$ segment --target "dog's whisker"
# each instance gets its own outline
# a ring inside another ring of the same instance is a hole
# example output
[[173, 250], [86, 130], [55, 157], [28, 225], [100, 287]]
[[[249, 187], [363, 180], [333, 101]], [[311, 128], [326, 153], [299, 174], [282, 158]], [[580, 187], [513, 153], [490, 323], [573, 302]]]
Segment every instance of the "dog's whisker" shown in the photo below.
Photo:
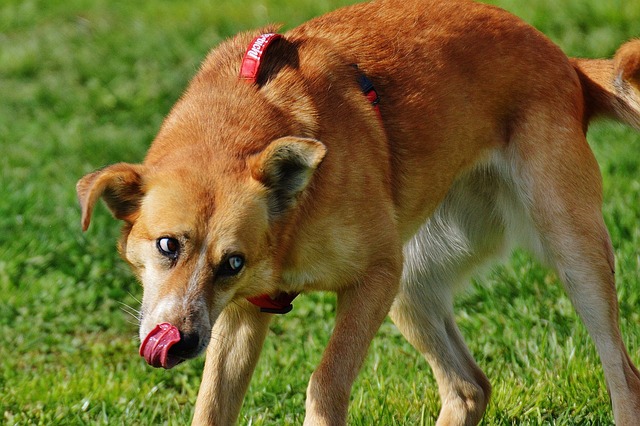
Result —
[[126, 322], [129, 324], [133, 325], [137, 327], [139, 326], [139, 322], [130, 320], [131, 319], [126, 319]]
[[124, 305], [120, 307], [122, 311], [123, 311], [136, 319], [140, 319], [140, 315], [141, 315], [140, 311], [136, 310], [130, 306]]
[[130, 316], [136, 321], [135, 324], [139, 324], [141, 317], [141, 312], [138, 310], [127, 304], [123, 302], [119, 302], [121, 306], [120, 305], [121, 310]]
[[127, 292], [131, 298], [139, 304], [142, 305], [142, 301], [139, 298], [129, 291]]

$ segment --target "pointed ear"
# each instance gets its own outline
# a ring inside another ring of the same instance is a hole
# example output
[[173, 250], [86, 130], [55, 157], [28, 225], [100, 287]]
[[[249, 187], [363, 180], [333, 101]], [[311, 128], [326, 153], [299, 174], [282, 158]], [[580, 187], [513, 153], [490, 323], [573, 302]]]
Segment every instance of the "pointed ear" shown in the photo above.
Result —
[[297, 198], [308, 185], [314, 172], [323, 159], [326, 153], [326, 147], [320, 142], [313, 139], [294, 137], [284, 137], [274, 141], [262, 152], [251, 159], [249, 164], [253, 178], [264, 184], [269, 190], [269, 209], [272, 216], [283, 212], [292, 206]]
[[143, 194], [143, 181], [142, 174], [143, 166], [124, 163], [118, 163], [87, 175], [78, 181], [76, 188], [82, 211], [82, 217], [81, 222], [83, 231], [88, 230], [94, 205], [98, 199], [102, 196], [115, 218], [132, 223], [137, 214]]

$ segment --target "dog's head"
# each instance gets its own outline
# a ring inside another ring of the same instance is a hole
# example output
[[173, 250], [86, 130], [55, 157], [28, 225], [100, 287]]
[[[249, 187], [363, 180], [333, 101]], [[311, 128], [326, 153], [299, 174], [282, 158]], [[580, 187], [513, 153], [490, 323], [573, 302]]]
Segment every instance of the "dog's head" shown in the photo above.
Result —
[[[246, 33], [224, 42], [211, 52], [179, 101], [174, 106], [161, 127], [142, 164], [116, 164], [85, 176], [78, 182], [77, 189], [82, 211], [82, 228], [87, 230], [96, 201], [102, 197], [115, 217], [125, 222], [119, 246], [121, 254], [131, 266], [144, 287], [140, 324], [141, 353], [151, 365], [170, 367], [178, 361], [196, 356], [208, 345], [212, 327], [222, 310], [231, 303], [257, 296], [299, 291], [301, 285], [308, 283], [309, 276], [296, 269], [310, 261], [314, 251], [293, 250], [294, 237], [311, 216], [320, 217], [327, 214], [319, 201], [344, 180], [334, 158], [342, 156], [332, 141], [382, 137], [377, 120], [369, 127], [366, 120], [356, 120], [357, 125], [334, 125], [339, 120], [348, 121], [361, 111], [373, 117], [356, 84], [356, 70], [325, 43], [277, 38], [263, 58], [254, 82], [239, 79], [239, 65], [246, 47], [256, 34]], [[322, 271], [338, 271], [345, 276], [345, 268], [332, 267]], [[319, 138], [334, 148], [330, 154]], [[323, 161], [323, 174], [316, 170]]]
[[[94, 206], [99, 198], [103, 198], [113, 215], [125, 223], [119, 247], [121, 254], [131, 266], [143, 285], [144, 291], [141, 312], [140, 336], [144, 344], [140, 351], [150, 364], [169, 368], [182, 360], [197, 356], [208, 345], [211, 329], [221, 311], [234, 300], [274, 292], [279, 279], [277, 228], [295, 208], [325, 154], [325, 146], [316, 140], [297, 137], [282, 137], [269, 142], [260, 151], [244, 156], [228, 150], [207, 154], [205, 150], [181, 149], [165, 153], [161, 160], [137, 165], [119, 163], [85, 176], [76, 184], [82, 211], [82, 228], [87, 230]], [[155, 146], [164, 143], [156, 139]]]

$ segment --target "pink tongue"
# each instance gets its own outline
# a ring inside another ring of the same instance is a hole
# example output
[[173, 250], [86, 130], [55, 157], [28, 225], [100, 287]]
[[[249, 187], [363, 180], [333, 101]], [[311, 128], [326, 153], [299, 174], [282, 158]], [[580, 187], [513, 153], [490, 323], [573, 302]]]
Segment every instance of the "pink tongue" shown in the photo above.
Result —
[[180, 341], [180, 334], [178, 329], [174, 326], [168, 323], [162, 323], [157, 325], [146, 337], [142, 343], [139, 350], [140, 355], [145, 358], [148, 364], [157, 368], [161, 367], [169, 370], [183, 360], [178, 357], [170, 355], [169, 350], [172, 346]]

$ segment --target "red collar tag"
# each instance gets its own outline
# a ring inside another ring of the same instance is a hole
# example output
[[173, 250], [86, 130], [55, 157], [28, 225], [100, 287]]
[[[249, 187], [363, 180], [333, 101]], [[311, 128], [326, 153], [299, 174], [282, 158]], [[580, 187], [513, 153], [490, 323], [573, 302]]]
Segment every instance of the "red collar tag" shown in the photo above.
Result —
[[266, 294], [255, 297], [246, 298], [249, 302], [259, 307], [260, 307], [261, 312], [276, 314], [285, 314], [291, 311], [293, 307], [291, 302], [297, 297], [298, 293], [286, 293], [282, 292], [277, 294], [276, 298], [272, 298]]
[[269, 45], [274, 41], [282, 37], [280, 34], [270, 33], [263, 34], [253, 39], [249, 45], [242, 61], [240, 72], [240, 78], [254, 84], [256, 81], [262, 57]]

